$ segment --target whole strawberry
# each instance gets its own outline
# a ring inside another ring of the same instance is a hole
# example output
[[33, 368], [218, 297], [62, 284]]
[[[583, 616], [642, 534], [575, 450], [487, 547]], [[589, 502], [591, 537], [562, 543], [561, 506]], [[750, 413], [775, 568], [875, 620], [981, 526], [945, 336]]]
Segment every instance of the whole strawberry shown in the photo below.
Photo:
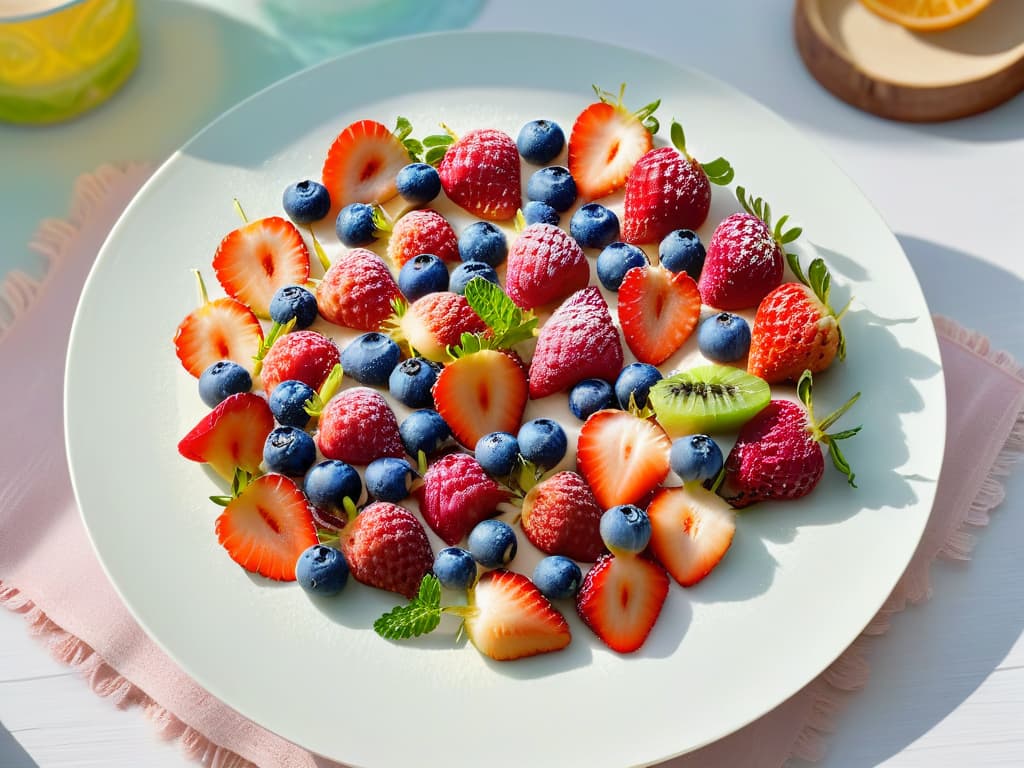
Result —
[[423, 577], [432, 569], [434, 556], [422, 524], [409, 510], [391, 503], [378, 501], [366, 506], [340, 533], [341, 549], [355, 579], [367, 585], [398, 593], [410, 599], [416, 595]]
[[[521, 206], [521, 178], [519, 154], [514, 141], [503, 132], [493, 129], [479, 129], [469, 131], [448, 146], [438, 166], [438, 171], [445, 194], [455, 203], [470, 213], [482, 219], [498, 221], [511, 219]], [[432, 158], [428, 151], [427, 158], [429, 163]]]
[[446, 291], [429, 293], [408, 305], [403, 302], [396, 304], [397, 311], [387, 325], [393, 337], [408, 344], [412, 356], [420, 356], [435, 362], [443, 362], [449, 359], [448, 348], [459, 344], [464, 333], [483, 333], [486, 329], [485, 323], [471, 308], [465, 296]]
[[603, 513], [586, 481], [576, 472], [564, 471], [552, 475], [531, 488], [523, 500], [521, 526], [528, 539], [544, 553], [561, 555], [585, 562], [593, 562], [606, 551], [600, 532], [600, 519]]
[[321, 316], [331, 323], [363, 331], [377, 331], [385, 320], [393, 314], [392, 302], [401, 298], [401, 293], [385, 262], [373, 252], [363, 248], [355, 248], [340, 257], [327, 271], [317, 289], [317, 300]]
[[301, 381], [315, 390], [319, 389], [340, 359], [340, 353], [335, 343], [324, 335], [312, 330], [302, 330], [286, 334], [277, 339], [266, 353], [260, 374], [264, 389], [268, 396], [281, 381], [292, 380]]
[[437, 460], [424, 474], [422, 486], [416, 491], [422, 515], [429, 526], [449, 545], [454, 545], [461, 541], [478, 522], [497, 514], [497, 505], [510, 499], [510, 493], [487, 475], [475, 458], [466, 454], [457, 453], [446, 455]]
[[[747, 371], [771, 383], [797, 381], [805, 370], [817, 373], [828, 368], [837, 356], [842, 360], [845, 356], [845, 344], [839, 321], [843, 313], [836, 314], [829, 304], [830, 275], [821, 258], [812, 261], [805, 279], [802, 271], [796, 270], [801, 282], [784, 283], [769, 293], [760, 303], [753, 323]], [[791, 260], [791, 266], [799, 266]]]
[[351, 464], [366, 465], [378, 458], [389, 457], [402, 458], [405, 454], [396, 417], [384, 397], [374, 390], [362, 386], [342, 391], [325, 405], [320, 417], [316, 441], [321, 452], [327, 459], [337, 459]]
[[429, 209], [412, 210], [400, 218], [393, 226], [388, 243], [387, 252], [396, 269], [400, 269], [405, 263], [421, 254], [432, 254], [445, 261], [457, 263], [460, 259], [458, 249], [458, 238], [448, 221], [439, 212]]
[[530, 309], [563, 299], [570, 294], [587, 286], [590, 275], [590, 268], [585, 255], [577, 241], [559, 227], [544, 223], [536, 223], [524, 228], [509, 250], [506, 271], [506, 291], [515, 304], [524, 309]]
[[828, 447], [834, 466], [846, 475], [851, 486], [855, 486], [853, 472], [838, 448], [837, 441], [848, 438], [860, 431], [860, 426], [831, 435], [824, 432], [847, 411], [860, 396], [858, 392], [841, 407], [819, 422], [814, 419], [812, 401], [812, 380], [810, 372], [805, 372], [798, 383], [798, 393], [804, 405], [785, 400], [773, 400], [741, 429], [738, 438], [725, 462], [725, 476], [718, 493], [737, 509], [759, 501], [796, 499], [807, 495], [814, 489], [824, 473], [824, 459], [821, 443]]
[[703, 303], [719, 309], [736, 310], [756, 307], [761, 300], [782, 282], [785, 260], [784, 245], [796, 239], [802, 233], [799, 228], [782, 230], [789, 216], [783, 216], [773, 229], [771, 225], [770, 207], [759, 197], [748, 201], [743, 187], [737, 187], [737, 196], [745, 211], [727, 216], [716, 228], [708, 244], [706, 258], [698, 283]]
[[624, 202], [623, 241], [635, 244], [658, 243], [671, 231], [679, 229], [696, 230], [703, 224], [709, 213], [711, 201], [711, 183], [726, 185], [732, 180], [734, 173], [729, 163], [722, 157], [702, 166], [686, 151], [684, 131], [678, 122], [673, 122], [670, 134], [674, 147], [662, 147], [646, 152], [631, 170], [626, 181]]
[[537, 399], [565, 390], [584, 379], [597, 378], [614, 381], [623, 365], [623, 352], [618, 332], [612, 322], [607, 303], [596, 286], [589, 286], [573, 294], [559, 306], [540, 330], [529, 371], [530, 398]]

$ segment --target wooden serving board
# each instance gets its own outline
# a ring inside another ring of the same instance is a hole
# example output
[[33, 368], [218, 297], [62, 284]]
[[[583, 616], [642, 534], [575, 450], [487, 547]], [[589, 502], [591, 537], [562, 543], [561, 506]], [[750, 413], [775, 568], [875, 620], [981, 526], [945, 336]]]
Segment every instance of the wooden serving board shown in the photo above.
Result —
[[798, 50], [812, 75], [833, 94], [854, 106], [887, 118], [915, 122], [941, 121], [971, 115], [999, 105], [1024, 90], [1024, 0], [997, 0], [973, 19], [957, 27], [939, 32], [914, 32], [879, 17], [856, 0], [796, 0], [794, 28]]

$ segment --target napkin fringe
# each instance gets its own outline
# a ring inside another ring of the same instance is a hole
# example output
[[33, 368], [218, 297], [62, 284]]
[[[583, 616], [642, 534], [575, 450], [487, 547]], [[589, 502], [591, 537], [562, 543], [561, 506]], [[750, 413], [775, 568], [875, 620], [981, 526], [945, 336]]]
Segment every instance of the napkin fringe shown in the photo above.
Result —
[[[828, 744], [828, 735], [834, 731], [837, 719], [851, 695], [866, 685], [870, 675], [870, 666], [866, 657], [874, 638], [888, 631], [893, 615], [903, 610], [908, 603], [917, 604], [930, 595], [930, 561], [924, 568], [910, 569], [903, 576], [903, 588], [893, 593], [865, 629], [860, 638], [809, 686], [810, 706], [805, 723], [792, 745], [789, 765], [794, 759], [818, 763], [825, 755]], [[1009, 475], [1014, 467], [1024, 456], [1024, 408], [1017, 415], [1012, 428], [975, 498], [951, 523], [951, 532], [937, 555], [946, 559], [962, 561], [969, 559], [976, 541], [971, 529], [988, 526], [991, 512], [1005, 499], [1005, 491], [1000, 479]], [[996, 367], [1013, 376], [1024, 380], [1024, 368], [1008, 353], [992, 350], [990, 342], [983, 334], [966, 329], [949, 318], [935, 315], [935, 327], [940, 334], [974, 352]]]
[[38, 638], [58, 661], [75, 670], [98, 696], [111, 700], [119, 709], [140, 708], [154, 726], [158, 736], [167, 741], [178, 741], [187, 758], [210, 768], [257, 768], [254, 764], [231, 751], [214, 743], [197, 730], [187, 725], [166, 708], [158, 704], [141, 689], [122, 676], [85, 642], [63, 629], [53, 621], [19, 589], [0, 583], [0, 605], [24, 616], [30, 634]]
[[22, 270], [13, 270], [0, 283], [0, 341], [2, 341], [20, 319], [27, 313], [67, 254], [73, 247], [79, 230], [103, 204], [111, 191], [122, 187], [125, 175], [148, 172], [149, 166], [144, 164], [129, 164], [123, 167], [104, 165], [92, 172], [81, 176], [75, 183], [69, 214], [66, 219], [46, 219], [41, 222], [28, 247], [43, 259], [42, 276], [34, 277]]

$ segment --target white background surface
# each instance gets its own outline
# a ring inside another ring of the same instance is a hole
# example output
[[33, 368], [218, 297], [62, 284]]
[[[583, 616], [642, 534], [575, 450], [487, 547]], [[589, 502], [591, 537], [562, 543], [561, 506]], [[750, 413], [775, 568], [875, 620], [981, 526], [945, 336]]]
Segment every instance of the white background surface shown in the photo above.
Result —
[[[933, 310], [986, 333], [995, 345], [1024, 361], [1024, 250], [1020, 243], [1020, 180], [1024, 178], [1024, 96], [982, 116], [938, 126], [912, 126], [885, 122], [853, 110], [825, 93], [806, 73], [792, 43], [789, 1], [648, 4], [642, 19], [628, 19], [611, 3], [490, 2], [472, 26], [482, 29], [555, 30], [638, 48], [672, 61], [699, 67], [751, 94], [787, 118], [825, 148], [877, 206], [900, 239], [917, 272]], [[841, 717], [824, 766], [1024, 766], [1024, 573], [1019, 550], [1024, 537], [1024, 471], [1005, 482], [1009, 501], [997, 510], [968, 564], [938, 563], [933, 570], [934, 597], [895, 618], [891, 632], [872, 647], [872, 680]], [[168, 28], [203, 23], [212, 52], [195, 51], [188, 66], [209, 68], [213, 84], [187, 107], [167, 101], [164, 133], [124, 142], [103, 141], [101, 121], [129, 107], [128, 93], [78, 126], [95, 132], [96, 140], [68, 148], [74, 125], [51, 130], [45, 137], [23, 131], [0, 130], [0, 163], [6, 170], [12, 149], [31, 149], [41, 141], [58, 142], [71, 159], [47, 173], [54, 197], [29, 183], [25, 195], [15, 196], [7, 172], [1, 181], [8, 218], [19, 223], [5, 230], [4, 239], [18, 265], [20, 247], [40, 217], [63, 215], [72, 178], [104, 161], [159, 161], [196, 123], [298, 63], [283, 53], [273, 65], [217, 51], [216, 45], [275, 50], [274, 34], [217, 19], [203, 10], [180, 14], [178, 3], [153, 3], [142, 9], [144, 38], [150, 58], [139, 76], [181, 86], [185, 74], [163, 75], [155, 67], [173, 67], [174, 43], [166, 38]], [[186, 766], [177, 747], [159, 744], [140, 712], [120, 713], [48, 656], [25, 632], [20, 618], [0, 611], [0, 721], [10, 736], [0, 729], [0, 768], [31, 766]], [[249, 3], [231, 4], [242, 18], [250, 15]]]

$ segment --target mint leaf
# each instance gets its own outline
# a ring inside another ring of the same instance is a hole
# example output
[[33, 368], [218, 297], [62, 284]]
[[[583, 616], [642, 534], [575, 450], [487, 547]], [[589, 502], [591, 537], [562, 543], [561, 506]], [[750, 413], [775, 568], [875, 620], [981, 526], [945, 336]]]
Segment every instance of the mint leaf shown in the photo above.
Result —
[[374, 623], [373, 627], [377, 634], [386, 639], [406, 639], [431, 632], [439, 625], [441, 616], [441, 588], [438, 579], [431, 574], [427, 574], [421, 582], [417, 596], [406, 605], [397, 607], [377, 619]]
[[487, 326], [497, 333], [503, 332], [520, 321], [522, 312], [500, 287], [491, 282], [480, 277], [473, 277], [466, 286], [464, 293], [466, 299], [472, 309], [484, 322]]

